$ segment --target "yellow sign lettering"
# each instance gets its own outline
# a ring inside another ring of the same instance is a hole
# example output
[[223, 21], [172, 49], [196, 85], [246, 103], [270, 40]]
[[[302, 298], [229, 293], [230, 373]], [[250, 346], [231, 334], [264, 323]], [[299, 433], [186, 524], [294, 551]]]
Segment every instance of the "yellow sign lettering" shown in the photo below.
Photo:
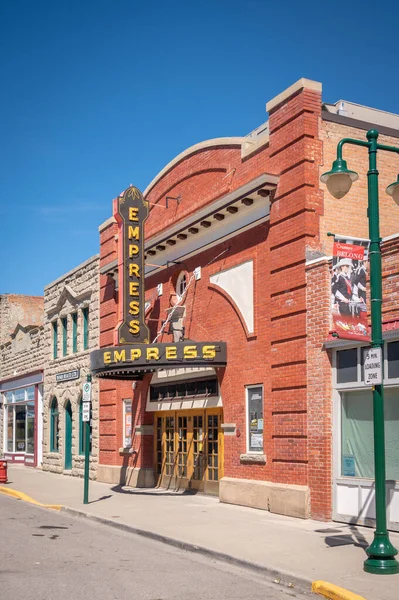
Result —
[[121, 350], [120, 352], [116, 350], [114, 352], [114, 362], [118, 362], [125, 361], [126, 357], [125, 350]]
[[147, 348], [146, 351], [146, 359], [149, 360], [159, 360], [159, 348]]
[[207, 346], [203, 346], [203, 358], [206, 359], [214, 359], [216, 355], [216, 347], [213, 345], [209, 345]]
[[103, 359], [105, 364], [110, 364], [111, 362], [111, 352], [104, 352], [104, 354]]
[[177, 359], [177, 350], [175, 346], [165, 347], [165, 354], [166, 360], [170, 360]]
[[130, 296], [139, 296], [139, 283], [137, 282], [130, 282], [129, 287], [129, 292]]
[[138, 320], [131, 320], [129, 323], [129, 332], [132, 334], [138, 334], [140, 331], [140, 324]]
[[129, 314], [134, 316], [139, 314], [140, 309], [140, 305], [138, 301], [131, 301], [129, 304]]
[[140, 273], [139, 275], [140, 268], [138, 264], [130, 263], [129, 266], [129, 275], [130, 277], [135, 276], [138, 278], [140, 278]]
[[129, 207], [129, 220], [132, 221], [138, 221], [138, 210], [140, 210], [136, 207]]
[[139, 246], [135, 244], [129, 244], [129, 258], [131, 258], [138, 255], [139, 253]]
[[197, 347], [195, 346], [185, 346], [184, 349], [184, 358], [190, 359], [191, 358], [196, 358], [197, 356]]
[[135, 348], [130, 350], [130, 358], [132, 361], [136, 360], [140, 358], [142, 353], [140, 348]]

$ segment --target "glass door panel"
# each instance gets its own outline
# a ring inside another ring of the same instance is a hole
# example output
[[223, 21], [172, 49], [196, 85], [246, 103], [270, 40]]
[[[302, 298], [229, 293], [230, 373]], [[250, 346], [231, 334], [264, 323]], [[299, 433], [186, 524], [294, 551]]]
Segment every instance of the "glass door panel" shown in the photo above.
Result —
[[192, 479], [195, 481], [202, 481], [204, 473], [204, 438], [203, 440], [204, 432], [203, 415], [194, 415], [193, 418], [193, 474]]
[[218, 462], [219, 458], [219, 415], [215, 414], [207, 415], [207, 479], [210, 481], [219, 481], [219, 466]]
[[27, 410], [26, 415], [26, 452], [30, 454], [34, 454], [34, 415], [35, 411], [34, 402], [28, 402], [26, 409]]
[[177, 468], [177, 474], [179, 478], [187, 478], [187, 450], [188, 446], [187, 433], [187, 416], [178, 416], [178, 445]]
[[9, 405], [8, 404], [7, 411], [7, 451], [10, 452], [14, 452], [14, 446], [13, 433], [14, 407]]
[[15, 411], [15, 452], [26, 452], [26, 408], [25, 404], [22, 405], [16, 405], [14, 409]]
[[165, 420], [165, 475], [170, 477], [174, 475], [175, 453], [175, 421], [174, 417], [166, 417]]

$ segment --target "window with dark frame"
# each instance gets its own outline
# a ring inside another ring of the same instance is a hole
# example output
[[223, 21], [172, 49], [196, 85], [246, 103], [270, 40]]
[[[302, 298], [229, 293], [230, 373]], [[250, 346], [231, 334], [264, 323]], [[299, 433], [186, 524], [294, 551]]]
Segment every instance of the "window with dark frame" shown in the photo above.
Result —
[[89, 307], [85, 307], [82, 311], [83, 319], [83, 350], [87, 350], [89, 346]]
[[58, 355], [58, 325], [57, 321], [53, 321], [52, 323], [53, 333], [53, 359], [56, 359]]
[[75, 353], [77, 352], [77, 313], [73, 313], [71, 316], [72, 320], [72, 352]]
[[59, 420], [58, 403], [56, 398], [54, 397], [51, 404], [50, 413], [50, 452], [59, 452]]
[[67, 317], [63, 317], [61, 320], [62, 324], [63, 336], [63, 356], [67, 356], [68, 350], [68, 342], [67, 338], [68, 332], [68, 321]]
[[176, 382], [165, 385], [156, 385], [150, 386], [150, 401], [155, 402], [166, 400], [172, 400], [176, 398], [182, 399], [183, 398], [203, 397], [218, 396], [218, 383], [216, 378], [211, 379], [189, 380], [182, 382]]

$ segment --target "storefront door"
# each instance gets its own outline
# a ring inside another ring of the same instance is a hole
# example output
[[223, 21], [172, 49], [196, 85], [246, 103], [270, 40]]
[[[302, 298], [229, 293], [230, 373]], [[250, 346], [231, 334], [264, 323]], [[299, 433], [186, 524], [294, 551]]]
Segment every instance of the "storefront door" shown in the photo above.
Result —
[[72, 412], [71, 403], [68, 401], [65, 408], [65, 465], [64, 467], [66, 471], [72, 469]]
[[177, 489], [193, 489], [210, 494], [218, 494], [219, 486], [219, 480], [223, 475], [223, 436], [221, 428], [222, 416], [222, 409], [206, 409], [197, 411], [171, 411], [167, 413], [155, 413], [156, 432], [155, 441], [156, 446], [155, 451], [156, 462], [155, 469], [159, 486]]

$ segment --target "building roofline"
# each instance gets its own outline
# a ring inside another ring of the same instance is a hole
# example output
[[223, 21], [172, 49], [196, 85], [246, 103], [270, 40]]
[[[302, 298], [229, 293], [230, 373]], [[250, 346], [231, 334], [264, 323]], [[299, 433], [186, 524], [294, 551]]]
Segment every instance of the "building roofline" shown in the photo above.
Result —
[[77, 271], [85, 266], [89, 265], [90, 263], [96, 261], [94, 260], [99, 260], [100, 256], [100, 254], [96, 254], [66, 273], [61, 276], [55, 280], [45, 286], [44, 289], [45, 291], [49, 289]]
[[145, 197], [158, 182], [161, 178], [165, 176], [167, 172], [177, 165], [177, 164], [191, 155], [209, 148], [213, 148], [227, 146], [234, 146], [241, 147], [242, 143], [248, 142], [248, 138], [243, 136], [244, 137], [225, 137], [206, 140], [193, 145], [186, 149], [169, 162], [153, 179], [144, 191], [143, 196]]

